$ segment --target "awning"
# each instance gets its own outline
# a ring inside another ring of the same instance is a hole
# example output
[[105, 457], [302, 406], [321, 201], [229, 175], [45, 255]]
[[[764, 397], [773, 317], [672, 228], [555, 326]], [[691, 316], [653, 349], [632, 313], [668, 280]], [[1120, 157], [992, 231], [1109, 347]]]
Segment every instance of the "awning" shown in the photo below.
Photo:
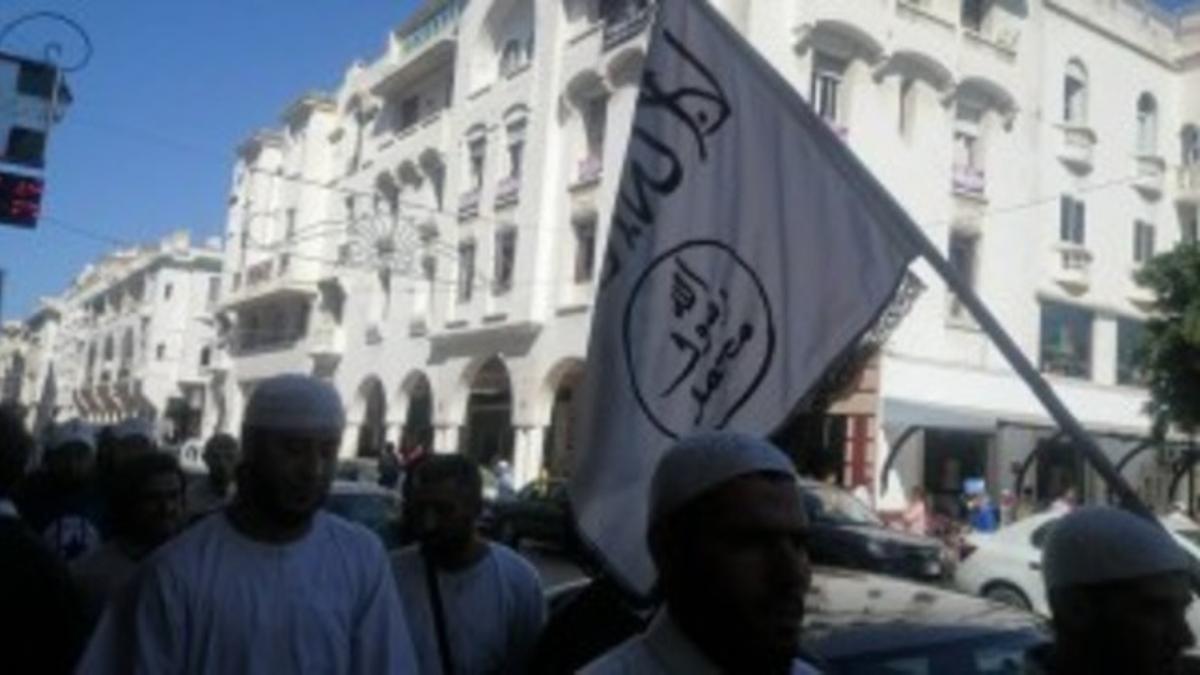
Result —
[[946, 429], [989, 433], [995, 431], [1000, 420], [997, 415], [981, 411], [937, 405], [907, 400], [885, 398], [882, 407], [882, 415], [885, 428], [890, 431], [898, 431], [911, 427]]

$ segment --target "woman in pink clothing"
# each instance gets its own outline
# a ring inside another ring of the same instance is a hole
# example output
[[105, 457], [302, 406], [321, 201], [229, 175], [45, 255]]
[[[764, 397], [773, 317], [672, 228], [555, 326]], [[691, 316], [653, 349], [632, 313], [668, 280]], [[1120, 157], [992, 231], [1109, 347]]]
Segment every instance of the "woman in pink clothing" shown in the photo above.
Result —
[[928, 537], [929, 531], [929, 519], [925, 489], [919, 485], [912, 488], [910, 495], [910, 502], [903, 515], [902, 520], [905, 530], [911, 533]]

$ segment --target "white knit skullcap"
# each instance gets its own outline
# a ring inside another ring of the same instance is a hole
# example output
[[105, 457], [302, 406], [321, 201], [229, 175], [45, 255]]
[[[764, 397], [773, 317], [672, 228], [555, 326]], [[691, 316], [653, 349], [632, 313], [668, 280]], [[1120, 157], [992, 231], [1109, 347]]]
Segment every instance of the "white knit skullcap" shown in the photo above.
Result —
[[256, 387], [247, 404], [243, 424], [243, 428], [291, 432], [341, 433], [345, 424], [345, 412], [339, 395], [333, 387], [324, 381], [306, 375], [289, 374], [272, 377], [263, 381]]
[[778, 448], [765, 440], [744, 434], [725, 432], [705, 432], [681, 439], [667, 451], [660, 461], [653, 476], [650, 492], [649, 525], [654, 525], [705, 493], [733, 479], [750, 474], [766, 472], [794, 478], [796, 474], [791, 460]]
[[1078, 509], [1063, 517], [1053, 526], [1043, 553], [1043, 575], [1047, 589], [1054, 589], [1134, 579], [1159, 574], [1188, 571], [1191, 563], [1189, 556], [1161, 526], [1124, 510], [1112, 507], [1099, 506]]

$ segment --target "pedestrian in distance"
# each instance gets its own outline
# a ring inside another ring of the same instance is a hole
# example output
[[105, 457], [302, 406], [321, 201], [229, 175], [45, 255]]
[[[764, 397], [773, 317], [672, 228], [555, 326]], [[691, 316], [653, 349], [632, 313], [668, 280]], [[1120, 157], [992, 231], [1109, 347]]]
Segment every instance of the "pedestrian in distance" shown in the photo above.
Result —
[[805, 542], [809, 524], [798, 493], [795, 470], [788, 456], [768, 442], [749, 436], [722, 432], [700, 434], [681, 440], [662, 457], [652, 479], [648, 520], [648, 544], [658, 577], [657, 582], [664, 604], [645, 632], [611, 651], [581, 671], [586, 675], [626, 675], [752, 673], [759, 675], [805, 674], [818, 672], [798, 657], [801, 626], [811, 574]]
[[240, 457], [240, 449], [237, 439], [226, 433], [216, 433], [205, 443], [203, 454], [203, 460], [208, 470], [207, 476], [194, 482], [187, 489], [187, 521], [191, 522], [222, 508], [231, 501], [235, 490], [235, 474]]
[[922, 486], [916, 485], [911, 489], [909, 503], [902, 517], [904, 529], [908, 532], [922, 536], [928, 536], [930, 531], [927, 498], [925, 490]]
[[158, 673], [244, 675], [287, 673], [327, 673], [350, 675], [373, 673], [418, 673], [407, 628], [384, 550], [375, 535], [320, 509], [330, 489], [345, 422], [343, 406], [333, 387], [309, 376], [282, 375], [259, 382], [247, 403], [242, 431], [245, 454], [237, 472], [238, 488], [234, 501], [226, 510], [204, 519], [161, 548], [144, 564], [135, 580], [106, 610], [80, 665], [79, 673]]
[[104, 495], [97, 484], [95, 473], [95, 441], [91, 428], [78, 420], [55, 426], [51, 431], [42, 466], [25, 482], [17, 501], [27, 523], [37, 532], [60, 559], [69, 563], [100, 547], [107, 528], [107, 511]]
[[117, 468], [114, 477], [114, 489], [109, 504], [111, 536], [101, 547], [71, 564], [71, 572], [84, 597], [90, 623], [94, 624], [107, 602], [128, 583], [142, 561], [179, 531], [183, 523], [184, 499], [184, 476], [178, 462], [172, 455], [156, 451], [129, 459]]
[[483, 540], [475, 527], [483, 506], [482, 478], [477, 464], [463, 455], [431, 455], [409, 467], [404, 489], [405, 518], [418, 542], [393, 554], [393, 566], [423, 675], [481, 675], [493, 673], [525, 673], [544, 620], [544, 598], [539, 576], [530, 563], [503, 545]]
[[1043, 553], [1042, 567], [1056, 638], [1053, 653], [1043, 659], [1045, 671], [1054, 675], [1093, 675], [1114, 674], [1165, 675], [1178, 673], [1183, 652], [1195, 643], [1184, 616], [1192, 599], [1188, 575], [1192, 565], [1190, 557], [1160, 525], [1111, 506], [1081, 508], [1061, 518], [1050, 534]]
[[85, 629], [82, 603], [72, 583], [65, 565], [26, 523], [12, 498], [25, 475], [25, 469], [35, 445], [15, 411], [0, 405], [0, 635], [2, 671], [12, 673], [41, 673], [59, 675], [71, 672], [85, 639]]

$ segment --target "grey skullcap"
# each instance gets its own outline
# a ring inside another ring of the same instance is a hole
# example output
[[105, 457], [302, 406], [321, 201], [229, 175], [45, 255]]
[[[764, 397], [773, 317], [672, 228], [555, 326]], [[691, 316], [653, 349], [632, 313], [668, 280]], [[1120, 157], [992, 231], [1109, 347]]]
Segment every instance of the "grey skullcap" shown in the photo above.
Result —
[[243, 424], [244, 428], [292, 432], [326, 432], [341, 433], [345, 423], [345, 412], [339, 395], [333, 387], [324, 381], [305, 375], [288, 374], [272, 377], [263, 381], [256, 387], [247, 404]]
[[1164, 528], [1122, 509], [1102, 506], [1078, 509], [1060, 519], [1053, 527], [1043, 554], [1043, 575], [1047, 589], [1054, 589], [1134, 579], [1158, 574], [1187, 571], [1190, 567], [1190, 558]]
[[48, 450], [53, 451], [70, 444], [82, 444], [92, 451], [96, 450], [96, 443], [93, 429], [85, 423], [79, 420], [72, 420], [55, 426], [51, 432]]
[[667, 451], [660, 461], [653, 476], [650, 492], [649, 525], [655, 525], [704, 493], [738, 477], [761, 472], [773, 473], [795, 478], [796, 474], [791, 460], [779, 449], [769, 442], [749, 435], [729, 432], [705, 432], [681, 439]]

